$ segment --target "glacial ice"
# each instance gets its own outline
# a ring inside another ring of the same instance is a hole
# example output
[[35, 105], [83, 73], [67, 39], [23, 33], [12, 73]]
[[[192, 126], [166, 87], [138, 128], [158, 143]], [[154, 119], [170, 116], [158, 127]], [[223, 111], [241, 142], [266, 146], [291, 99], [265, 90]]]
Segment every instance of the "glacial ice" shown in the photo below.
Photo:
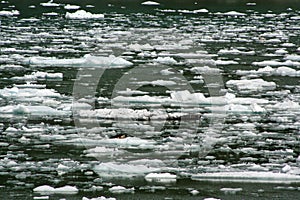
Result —
[[151, 6], [156, 6], [160, 5], [160, 3], [152, 1], [146, 1], [141, 3], [142, 5]]
[[151, 182], [167, 183], [171, 183], [176, 182], [176, 180], [177, 176], [169, 173], [150, 173], [146, 175], [145, 178], [146, 181]]
[[126, 188], [122, 186], [114, 186], [110, 188], [109, 187], [109, 191], [112, 193], [120, 194], [125, 193], [134, 193], [134, 190], [136, 189], [132, 188]]
[[104, 15], [102, 14], [93, 14], [84, 10], [79, 10], [74, 13], [71, 13], [67, 12], [65, 16], [68, 19], [100, 19], [104, 18]]
[[110, 68], [114, 67], [117, 68], [130, 66], [133, 64], [132, 63], [120, 57], [116, 57], [112, 55], [108, 57], [97, 56], [93, 56], [88, 54], [81, 58], [66, 59], [62, 59], [46, 57], [32, 57], [26, 60], [25, 63], [27, 63], [31, 65], [48, 66], [60, 66], [79, 67], [93, 67]]
[[264, 79], [252, 79], [248, 80], [230, 80], [226, 82], [226, 86], [235, 88], [240, 91], [242, 90], [243, 91], [247, 90], [250, 91], [257, 91], [272, 90], [276, 88], [276, 83], [272, 82], [268, 82], [263, 80]]
[[68, 185], [61, 187], [56, 188], [46, 185], [41, 185], [43, 186], [39, 186], [33, 189], [34, 192], [42, 194], [74, 194], [78, 193], [78, 189], [76, 187], [72, 186], [68, 186]]
[[193, 180], [203, 181], [224, 182], [238, 182], [257, 183], [299, 183], [300, 181], [300, 176], [298, 175], [287, 174], [283, 173], [265, 172], [255, 172], [244, 171], [240, 172], [225, 172], [207, 173], [191, 175]]
[[154, 172], [159, 172], [160, 170], [160, 168], [148, 167], [144, 165], [133, 165], [118, 163], [108, 162], [110, 163], [102, 163], [100, 164], [95, 166], [93, 170], [98, 174], [103, 177], [130, 177], [144, 176], [146, 174]]
[[80, 6], [76, 5], [72, 5], [68, 4], [64, 6], [64, 9], [69, 10], [76, 10], [80, 8]]

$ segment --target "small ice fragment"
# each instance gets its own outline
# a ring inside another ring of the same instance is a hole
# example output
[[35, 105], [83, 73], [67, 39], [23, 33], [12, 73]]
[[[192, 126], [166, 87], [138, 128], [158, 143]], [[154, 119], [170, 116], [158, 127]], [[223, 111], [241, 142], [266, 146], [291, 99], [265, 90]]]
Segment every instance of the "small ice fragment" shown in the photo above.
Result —
[[33, 197], [34, 200], [42, 200], [49, 199], [49, 196], [41, 196], [37, 197]]
[[291, 166], [287, 164], [281, 169], [281, 172], [286, 173], [290, 171], [291, 170]]
[[91, 198], [83, 197], [82, 200], [116, 200], [116, 198], [108, 197], [107, 198], [103, 196], [95, 198]]
[[156, 6], [160, 5], [160, 3], [152, 1], [146, 1], [140, 4], [143, 5], [152, 6]]
[[64, 9], [69, 10], [76, 10], [80, 8], [80, 6], [76, 5], [72, 5], [68, 4], [64, 6]]
[[193, 190], [189, 192], [193, 195], [196, 195], [200, 193], [198, 190]]

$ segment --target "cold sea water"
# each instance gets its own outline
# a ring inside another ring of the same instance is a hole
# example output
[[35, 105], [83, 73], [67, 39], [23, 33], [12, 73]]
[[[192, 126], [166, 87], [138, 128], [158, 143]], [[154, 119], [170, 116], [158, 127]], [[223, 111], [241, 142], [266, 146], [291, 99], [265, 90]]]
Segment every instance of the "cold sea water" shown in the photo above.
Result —
[[181, 0], [142, 1], [136, 0], [34, 1], [1, 0], [0, 5], [0, 199], [14, 200], [19, 199], [99, 199], [223, 199], [300, 199], [300, 13], [300, 2], [296, 0], [268, 0], [264, 1], [228, 0]]

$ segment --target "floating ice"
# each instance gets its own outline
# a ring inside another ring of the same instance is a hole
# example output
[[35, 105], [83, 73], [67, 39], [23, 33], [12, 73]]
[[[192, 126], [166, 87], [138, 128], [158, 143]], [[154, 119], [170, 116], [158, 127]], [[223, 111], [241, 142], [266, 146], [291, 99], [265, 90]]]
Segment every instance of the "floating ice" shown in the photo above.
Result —
[[199, 9], [197, 10], [177, 10], [177, 12], [181, 13], [192, 14], [202, 13], [206, 13], [210, 12], [206, 9]]
[[300, 76], [300, 71], [295, 70], [295, 69], [283, 66], [284, 67], [273, 68], [269, 66], [263, 68], [261, 68], [257, 70], [248, 70], [250, 71], [242, 70], [237, 70], [236, 74], [237, 73], [239, 75], [244, 75], [242, 76], [248, 75], [269, 76], [275, 75], [278, 76], [287, 76], [296, 77]]
[[68, 4], [64, 6], [64, 9], [69, 10], [76, 10], [80, 8], [80, 6], [76, 5], [72, 5]]
[[198, 190], [192, 190], [189, 192], [193, 195], [196, 195], [200, 193]]
[[137, 82], [138, 84], [143, 85], [149, 85], [164, 86], [169, 86], [176, 85], [178, 84], [174, 81], [166, 80], [158, 80], [154, 81], [143, 81]]
[[300, 176], [298, 175], [294, 175], [282, 173], [264, 172], [252, 172], [244, 171], [242, 172], [224, 172], [208, 173], [198, 174], [192, 175], [192, 180], [204, 181], [221, 182], [240, 182], [259, 183], [300, 183]]
[[149, 173], [156, 172], [160, 171], [160, 168], [149, 167], [142, 165], [133, 165], [117, 163], [110, 162], [108, 163], [102, 163], [99, 165], [95, 166], [93, 170], [98, 174], [103, 177], [123, 177], [127, 178], [139, 176], [144, 176], [144, 175]]
[[129, 88], [125, 88], [127, 89], [124, 91], [119, 91], [116, 93], [123, 95], [132, 96], [130, 95], [135, 95], [148, 94], [148, 92], [146, 92], [138, 90], [133, 90]]
[[116, 200], [116, 198], [113, 198], [101, 196], [102, 197], [92, 198], [83, 197], [82, 200]]
[[109, 191], [112, 193], [120, 194], [125, 193], [134, 193], [134, 188], [126, 188], [122, 186], [114, 186], [110, 188], [109, 187]]
[[237, 61], [229, 60], [216, 60], [215, 63], [217, 65], [235, 65], [239, 63]]
[[244, 190], [241, 188], [221, 188], [220, 191], [224, 192], [226, 194], [237, 194], [235, 193], [239, 192]]
[[12, 79], [19, 80], [29, 80], [46, 79], [61, 79], [63, 78], [63, 74], [61, 73], [56, 73], [40, 72], [33, 72], [29, 75], [25, 75], [22, 77], [12, 77]]
[[62, 59], [47, 57], [31, 57], [24, 62], [32, 65], [53, 66], [59, 66], [80, 67], [94, 67], [109, 68], [113, 67], [117, 68], [130, 66], [133, 64], [132, 63], [120, 57], [116, 57], [113, 55], [108, 56], [110, 57], [94, 56], [87, 54], [82, 58], [66, 59]]
[[225, 54], [240, 55], [255, 55], [255, 51], [241, 51], [237, 49], [231, 48], [233, 49], [223, 49], [219, 50], [218, 54], [223, 55], [221, 54]]
[[19, 88], [19, 86], [11, 87], [13, 88], [8, 88], [0, 89], [0, 97], [7, 98], [20, 98], [37, 97], [47, 97], [60, 98], [61, 96], [61, 95], [52, 89], [46, 89], [34, 88], [30, 88], [30, 84], [29, 86], [28, 84], [29, 88]]
[[54, 3], [53, 4], [53, 0], [51, 0], [46, 3], [40, 3], [41, 6], [48, 7], [56, 7], [60, 6], [60, 4]]
[[300, 62], [290, 61], [292, 60], [287, 60], [283, 62], [272, 60], [268, 61], [267, 59], [266, 61], [256, 62], [251, 63], [254, 65], [261, 66], [300, 66]]
[[229, 87], [234, 87], [238, 90], [242, 90], [257, 91], [272, 90], [276, 88], [276, 83], [272, 82], [268, 82], [263, 80], [264, 79], [252, 79], [248, 80], [230, 80], [226, 82], [226, 86]]
[[300, 61], [300, 55], [298, 55], [292, 54], [294, 55], [287, 55], [283, 58], [286, 60], [299, 61]]
[[50, 107], [46, 106], [31, 106], [19, 105], [13, 106], [7, 105], [9, 106], [0, 107], [0, 113], [5, 114], [26, 115], [25, 114], [35, 115], [46, 116], [66, 116], [70, 115], [70, 113], [54, 109]]
[[13, 10], [11, 11], [0, 11], [0, 16], [13, 16], [20, 15], [20, 12], [17, 10]]
[[145, 180], [149, 182], [154, 182], [167, 183], [171, 183], [176, 182], [176, 180], [177, 176], [173, 174], [167, 173], [150, 173], [145, 176]]
[[143, 44], [131, 44], [127, 47], [130, 49], [136, 51], [148, 50], [152, 50], [155, 48], [153, 47], [149, 44], [148, 43], [146, 44], [141, 45]]
[[153, 117], [158, 116], [160, 116], [162, 113], [156, 110], [151, 112], [145, 109], [140, 110], [128, 109], [129, 108], [109, 109], [105, 108], [103, 109], [98, 109], [91, 111], [79, 111], [79, 115], [82, 117], [91, 117], [91, 116], [99, 118], [108, 119], [135, 119], [148, 120]]
[[233, 16], [244, 16], [247, 14], [235, 11], [228, 11], [230, 12], [220, 13], [215, 13], [218, 15]]
[[156, 6], [160, 5], [160, 3], [152, 1], [146, 1], [140, 4], [150, 6]]
[[93, 14], [84, 10], [79, 10], [74, 13], [71, 13], [67, 12], [65, 16], [68, 19], [97, 19], [101, 18], [100, 19], [104, 18], [104, 15], [102, 14]]
[[159, 57], [155, 59], [152, 61], [164, 64], [177, 64], [177, 62], [174, 58], [168, 57]]
[[61, 187], [57, 188], [53, 188], [53, 187], [46, 185], [42, 185], [44, 186], [40, 186], [33, 189], [33, 191], [38, 193], [45, 194], [55, 194], [53, 193], [58, 194], [76, 194], [78, 193], [78, 189], [76, 187], [72, 186], [68, 186], [68, 185]]

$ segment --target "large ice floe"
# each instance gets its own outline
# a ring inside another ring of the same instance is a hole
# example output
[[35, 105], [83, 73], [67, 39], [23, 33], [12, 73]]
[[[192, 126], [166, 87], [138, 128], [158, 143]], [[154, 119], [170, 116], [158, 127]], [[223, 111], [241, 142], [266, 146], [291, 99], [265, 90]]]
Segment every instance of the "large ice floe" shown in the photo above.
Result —
[[25, 63], [32, 65], [45, 66], [60, 66], [81, 67], [92, 67], [111, 68], [118, 68], [130, 66], [134, 63], [132, 63], [120, 57], [116, 57], [112, 55], [108, 57], [97, 56], [93, 56], [88, 54], [81, 58], [66, 59], [62, 59], [47, 57], [33, 57], [26, 59]]
[[300, 181], [300, 177], [299, 175], [295, 175], [283, 173], [265, 172], [250, 172], [245, 171], [241, 172], [227, 172], [207, 173], [191, 175], [193, 180], [203, 181], [224, 182], [239, 182], [258, 183], [299, 183]]
[[[65, 16], [68, 19], [100, 19], [104, 18], [104, 15], [102, 14], [93, 14], [84, 10], [79, 10], [73, 13], [71, 13], [67, 12]], [[68, 8], [70, 9], [70, 5]], [[72, 8], [74, 9], [73, 6]]]
[[33, 189], [34, 192], [44, 194], [74, 194], [78, 193], [78, 189], [76, 187], [72, 186], [68, 186], [68, 185], [61, 187], [56, 188], [46, 185], [42, 185], [44, 186], [40, 186]]

